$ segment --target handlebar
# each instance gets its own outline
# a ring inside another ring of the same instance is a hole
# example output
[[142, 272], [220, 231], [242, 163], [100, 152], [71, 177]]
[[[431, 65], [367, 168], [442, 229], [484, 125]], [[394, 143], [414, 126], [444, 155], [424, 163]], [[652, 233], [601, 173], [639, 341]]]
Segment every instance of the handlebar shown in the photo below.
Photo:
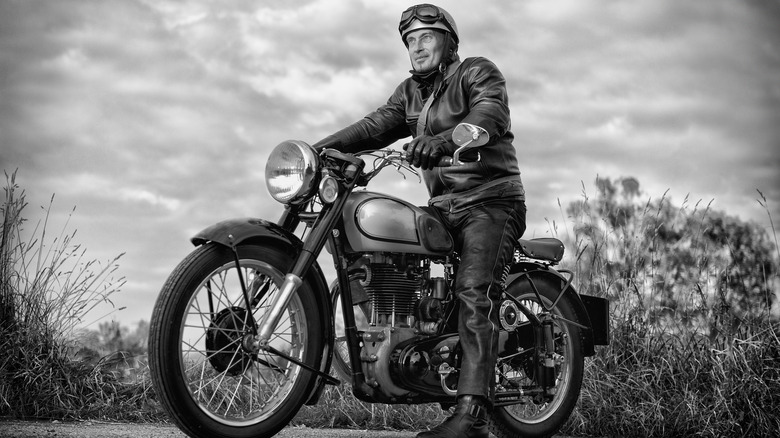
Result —
[[[405, 152], [386, 149], [388, 150], [376, 151], [374, 152], [381, 152], [384, 154], [378, 158], [384, 161], [388, 165], [392, 164], [393, 165], [412, 169], [413, 167], [409, 161], [407, 160]], [[441, 156], [439, 159], [435, 167], [449, 167], [453, 166], [455, 162], [453, 156]]]
[[[380, 173], [385, 168], [389, 166], [399, 170], [404, 169], [417, 176], [420, 177], [419, 170], [411, 165], [407, 160], [405, 152], [389, 149], [376, 150], [356, 155], [348, 153], [344, 153], [333, 149], [323, 149], [322, 154], [340, 161], [350, 163], [362, 169], [365, 162], [363, 158], [370, 156], [374, 156], [373, 170], [365, 171], [359, 179], [358, 186], [366, 186], [368, 182]], [[453, 157], [449, 156], [442, 156], [435, 167], [450, 167], [454, 165], [455, 161]]]
[[[374, 156], [374, 170], [363, 173], [364, 161], [358, 155], [346, 154], [327, 148], [322, 150], [321, 154], [352, 164], [362, 173], [362, 181], [366, 184], [384, 168], [388, 166], [392, 166], [399, 170], [403, 168], [420, 177], [418, 171], [413, 168], [406, 158], [405, 153], [398, 151], [386, 149], [371, 151], [364, 154]], [[457, 124], [452, 133], [452, 140], [457, 147], [452, 156], [444, 156], [439, 159], [435, 167], [445, 167], [458, 166], [464, 164], [460, 159], [460, 155], [466, 151], [486, 145], [489, 140], [489, 134], [485, 129], [479, 126], [464, 122]], [[476, 161], [481, 161], [481, 156], [478, 151]]]

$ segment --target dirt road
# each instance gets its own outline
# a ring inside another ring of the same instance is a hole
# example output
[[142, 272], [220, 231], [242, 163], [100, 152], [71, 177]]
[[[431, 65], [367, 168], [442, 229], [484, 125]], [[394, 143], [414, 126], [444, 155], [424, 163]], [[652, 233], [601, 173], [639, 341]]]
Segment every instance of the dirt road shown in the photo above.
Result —
[[[186, 438], [185, 434], [173, 425], [88, 422], [0, 422], [0, 437], [7, 438], [131, 438]], [[413, 438], [417, 431], [402, 432], [354, 430], [336, 429], [312, 429], [304, 427], [288, 427], [275, 436], [282, 438], [358, 438], [366, 437], [373, 438]]]
[[[81, 422], [24, 422], [18, 421], [4, 422], [0, 419], [0, 438], [171, 438], [188, 438], [174, 425], [98, 422], [91, 421]], [[313, 429], [305, 427], [288, 427], [275, 436], [279, 438], [413, 438], [418, 431], [377, 431], [334, 429]], [[556, 438], [573, 438], [556, 435]]]

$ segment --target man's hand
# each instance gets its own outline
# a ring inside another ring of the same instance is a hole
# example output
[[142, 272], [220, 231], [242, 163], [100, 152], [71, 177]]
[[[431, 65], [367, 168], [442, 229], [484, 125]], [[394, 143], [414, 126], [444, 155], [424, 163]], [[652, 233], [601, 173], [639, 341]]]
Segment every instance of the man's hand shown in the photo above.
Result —
[[454, 149], [444, 137], [423, 135], [413, 139], [410, 143], [403, 146], [403, 148], [406, 152], [406, 160], [414, 166], [423, 169], [431, 169], [435, 167], [443, 156], [453, 155]]

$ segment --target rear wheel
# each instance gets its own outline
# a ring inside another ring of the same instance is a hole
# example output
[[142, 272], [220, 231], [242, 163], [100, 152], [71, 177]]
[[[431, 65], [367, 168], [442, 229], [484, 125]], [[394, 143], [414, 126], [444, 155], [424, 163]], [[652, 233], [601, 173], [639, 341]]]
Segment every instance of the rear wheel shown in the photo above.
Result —
[[[499, 381], [496, 391], [496, 399], [500, 400], [500, 394], [519, 394], [522, 389], [527, 395], [517, 396], [517, 404], [496, 407], [493, 411], [490, 424], [491, 432], [499, 438], [506, 438], [518, 436], [531, 437], [548, 437], [554, 435], [568, 419], [578, 399], [582, 382], [584, 357], [582, 352], [580, 328], [559, 319], [554, 319], [554, 388], [546, 394], [541, 393], [535, 374], [534, 356], [536, 352], [534, 348], [533, 333], [527, 318], [519, 313], [519, 320], [513, 320], [517, 312], [507, 312], [507, 316], [501, 321], [517, 325], [516, 330], [525, 345], [524, 352], [512, 357], [499, 358], [497, 366]], [[506, 291], [535, 314], [545, 312], [526, 276], [510, 284]], [[559, 295], [560, 283], [543, 277], [534, 277], [533, 282], [547, 306], [551, 305]], [[573, 302], [566, 293], [552, 312], [556, 316], [578, 322]]]
[[[302, 406], [316, 381], [315, 375], [286, 359], [252, 346], [251, 319], [258, 321], [267, 310], [272, 297], [276, 294], [292, 261], [290, 256], [276, 248], [255, 246], [238, 246], [241, 271], [251, 299], [251, 305], [247, 309], [232, 249], [216, 244], [208, 244], [198, 248], [180, 263], [164, 285], [154, 309], [150, 326], [149, 363], [153, 384], [163, 405], [180, 428], [192, 437], [222, 437], [241, 438], [273, 435], [285, 426]], [[313, 289], [305, 281], [285, 309], [269, 343], [272, 347], [300, 361], [316, 367], [323, 350], [322, 326]]]

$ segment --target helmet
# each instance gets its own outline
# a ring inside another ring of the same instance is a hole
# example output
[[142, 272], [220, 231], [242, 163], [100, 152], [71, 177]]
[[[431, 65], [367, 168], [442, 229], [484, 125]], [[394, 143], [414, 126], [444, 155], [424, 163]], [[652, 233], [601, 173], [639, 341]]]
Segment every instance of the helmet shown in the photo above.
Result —
[[407, 34], [413, 31], [421, 29], [438, 29], [449, 33], [454, 40], [455, 44], [459, 43], [458, 29], [452, 16], [445, 9], [429, 4], [419, 4], [409, 8], [402, 13], [399, 25], [399, 31], [404, 44], [406, 44], [405, 38]]

